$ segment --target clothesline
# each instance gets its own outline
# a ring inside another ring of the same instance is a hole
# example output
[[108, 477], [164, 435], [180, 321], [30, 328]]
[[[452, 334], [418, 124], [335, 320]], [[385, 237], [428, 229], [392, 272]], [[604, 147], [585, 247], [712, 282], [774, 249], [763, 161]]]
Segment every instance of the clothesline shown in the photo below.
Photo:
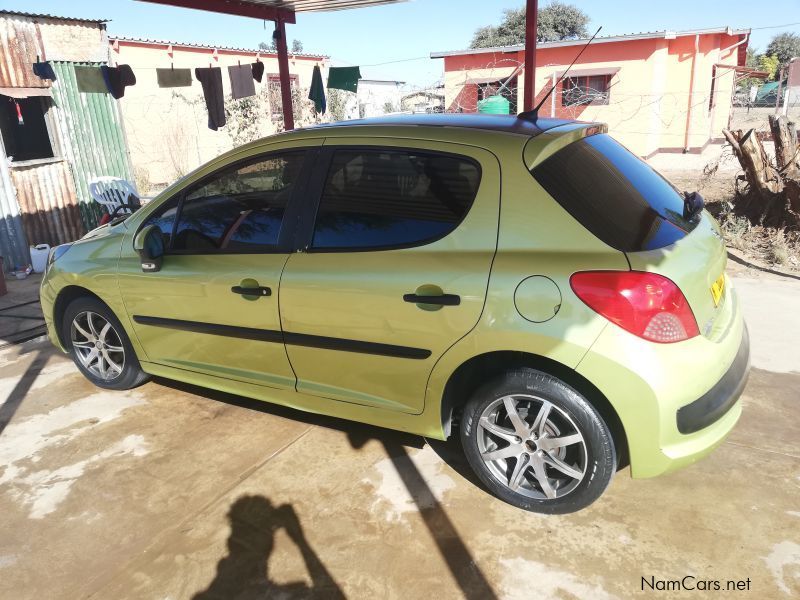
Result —
[[[222, 66], [196, 67], [192, 78], [191, 68], [155, 67], [158, 88], [190, 87], [195, 79], [200, 83], [208, 112], [208, 127], [215, 131], [226, 124], [223, 87]], [[123, 98], [126, 88], [136, 85], [136, 76], [129, 64], [111, 66], [107, 65], [95, 66], [73, 65], [79, 93], [109, 93], [116, 99]], [[257, 60], [251, 63], [227, 65], [232, 98], [238, 100], [256, 95], [255, 82], [262, 82], [266, 63]], [[359, 66], [347, 67], [329, 67], [327, 87], [356, 93], [361, 75]], [[317, 112], [324, 113], [327, 107], [320, 66], [314, 65], [311, 88], [308, 98], [314, 102]], [[41, 62], [37, 60], [32, 66], [33, 73], [42, 79], [56, 81], [56, 75], [48, 61]], [[151, 67], [137, 67], [136, 71], [143, 70], [153, 71]]]

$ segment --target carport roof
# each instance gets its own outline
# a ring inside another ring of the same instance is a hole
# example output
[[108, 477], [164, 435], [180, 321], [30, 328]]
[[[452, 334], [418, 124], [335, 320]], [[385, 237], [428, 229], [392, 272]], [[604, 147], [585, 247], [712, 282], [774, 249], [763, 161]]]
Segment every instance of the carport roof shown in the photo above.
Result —
[[395, 3], [408, 1], [406, 0], [241, 0], [240, 4], [248, 4], [269, 6], [277, 8], [292, 10], [296, 12], [318, 12], [340, 10]]
[[191, 8], [235, 15], [274, 20], [279, 17], [287, 22], [294, 22], [294, 14], [298, 12], [326, 12], [391, 4], [408, 1], [406, 0], [138, 0], [140, 1], [186, 8]]

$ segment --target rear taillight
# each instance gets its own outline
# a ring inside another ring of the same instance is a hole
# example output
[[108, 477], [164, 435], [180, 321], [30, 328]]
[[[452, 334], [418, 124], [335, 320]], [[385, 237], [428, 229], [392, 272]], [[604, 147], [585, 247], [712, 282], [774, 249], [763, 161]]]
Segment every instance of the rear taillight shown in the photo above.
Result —
[[671, 343], [686, 340], [699, 334], [696, 320], [681, 290], [670, 279], [653, 273], [630, 271], [589, 271], [574, 273], [570, 280], [571, 286], [576, 295], [593, 310], [631, 333], [648, 340], [660, 343]]

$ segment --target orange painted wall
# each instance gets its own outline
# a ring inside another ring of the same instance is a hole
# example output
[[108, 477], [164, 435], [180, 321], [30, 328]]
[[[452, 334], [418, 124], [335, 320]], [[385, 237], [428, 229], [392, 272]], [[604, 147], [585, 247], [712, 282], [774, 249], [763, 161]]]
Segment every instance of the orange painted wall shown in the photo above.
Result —
[[[733, 69], [717, 68], [712, 101], [712, 72], [716, 63], [736, 66], [739, 48], [729, 48], [741, 40], [741, 36], [730, 36], [723, 34], [704, 34], [699, 36], [699, 49], [695, 60], [695, 36], [682, 36], [671, 40], [660, 38], [599, 43], [589, 46], [573, 69], [619, 69], [610, 81], [609, 104], [592, 104], [576, 107], [562, 107], [559, 88], [547, 101], [539, 113], [548, 116], [606, 122], [612, 134], [638, 155], [647, 156], [662, 149], [681, 150], [686, 145], [688, 124], [688, 147], [700, 148], [712, 138], [721, 138], [721, 129], [727, 126], [734, 83]], [[477, 86], [466, 82], [473, 79], [489, 78], [506, 79], [524, 63], [524, 53], [515, 51], [449, 56], [444, 58], [446, 106], [448, 110], [470, 112], [477, 110]], [[541, 98], [552, 85], [554, 73], [563, 71], [581, 49], [577, 46], [538, 49], [536, 79], [537, 98]], [[519, 105], [522, 106], [523, 85], [519, 85]], [[695, 81], [690, 93], [693, 69]], [[521, 83], [524, 73], [520, 70], [518, 76]]]

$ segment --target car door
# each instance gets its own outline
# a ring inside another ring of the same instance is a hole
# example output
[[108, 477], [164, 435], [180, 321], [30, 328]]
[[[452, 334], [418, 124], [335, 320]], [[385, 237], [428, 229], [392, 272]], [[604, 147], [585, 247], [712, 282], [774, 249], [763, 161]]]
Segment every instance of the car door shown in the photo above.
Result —
[[376, 147], [374, 140], [349, 138], [334, 145], [327, 139], [315, 172], [318, 208], [308, 212], [298, 243], [303, 250], [290, 256], [283, 274], [280, 293], [281, 316], [288, 356], [297, 376], [298, 391], [331, 399], [413, 413], [422, 412], [428, 375], [441, 355], [476, 325], [483, 308], [491, 265], [496, 247], [500, 192], [500, 170], [496, 157], [484, 149], [453, 144], [407, 140], [387, 140]]
[[[278, 388], [294, 388], [295, 379], [283, 345], [278, 306], [278, 286], [293, 240], [294, 211], [304, 192], [304, 183], [316, 150], [312, 148], [277, 149], [222, 166], [167, 200], [145, 218], [137, 230], [151, 224], [159, 226], [165, 239], [166, 252], [160, 272], [142, 272], [138, 258], [124, 255], [120, 261], [120, 289], [137, 337], [150, 362]], [[132, 244], [133, 231], [127, 245]]]

